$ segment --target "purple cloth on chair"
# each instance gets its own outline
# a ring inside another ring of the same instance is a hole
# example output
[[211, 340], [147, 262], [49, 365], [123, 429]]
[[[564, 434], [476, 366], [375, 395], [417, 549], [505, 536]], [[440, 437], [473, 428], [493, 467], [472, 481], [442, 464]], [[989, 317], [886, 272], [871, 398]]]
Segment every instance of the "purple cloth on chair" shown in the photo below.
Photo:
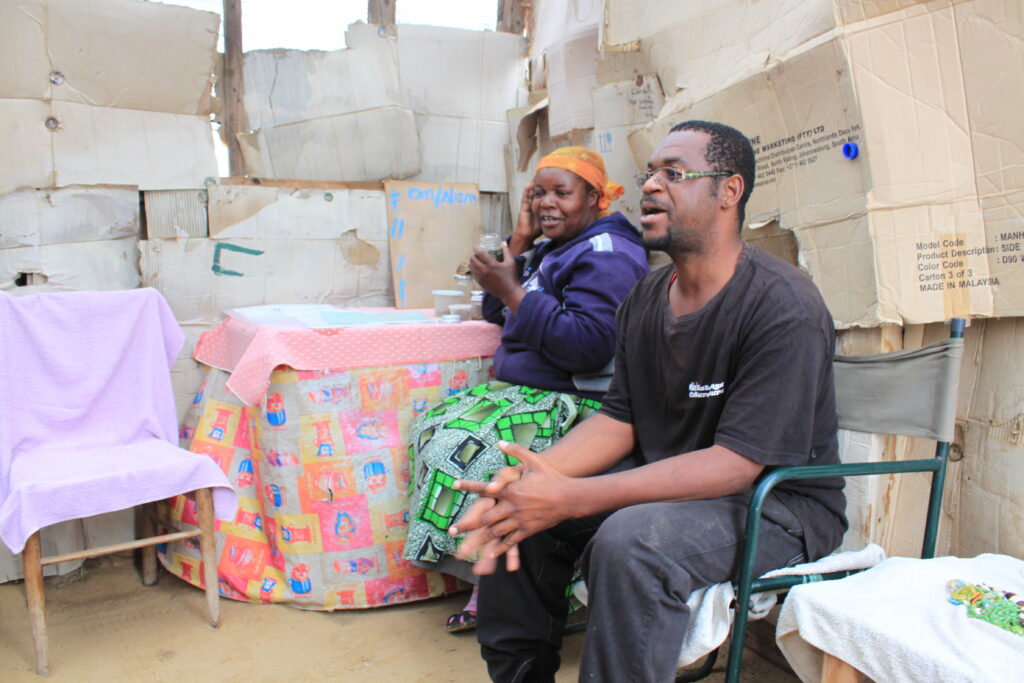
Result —
[[164, 298], [154, 288], [111, 292], [73, 292], [15, 297], [0, 291], [0, 537], [12, 552], [20, 553], [28, 537], [38, 529], [62, 521], [118, 510], [207, 487], [214, 487], [214, 511], [219, 519], [233, 520], [238, 498], [223, 472], [211, 458], [179, 448], [170, 369], [182, 347], [183, 335]]

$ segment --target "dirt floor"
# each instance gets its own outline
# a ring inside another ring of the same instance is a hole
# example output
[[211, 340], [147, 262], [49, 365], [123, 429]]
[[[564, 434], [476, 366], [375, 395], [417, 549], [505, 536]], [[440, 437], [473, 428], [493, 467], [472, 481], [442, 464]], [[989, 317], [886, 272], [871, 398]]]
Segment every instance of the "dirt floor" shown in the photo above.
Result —
[[[204, 593], [164, 572], [157, 586], [144, 589], [130, 557], [116, 556], [89, 561], [82, 580], [58, 587], [47, 583], [46, 611], [50, 651], [51, 681], [209, 681], [228, 682], [333, 680], [348, 683], [425, 683], [486, 681], [486, 673], [472, 634], [449, 635], [443, 628], [444, 619], [464, 604], [465, 595], [365, 611], [309, 612], [281, 605], [256, 605], [221, 600], [222, 627], [216, 631], [206, 625]], [[21, 582], [0, 585], [0, 678], [5, 681], [35, 681], [33, 651]], [[794, 677], [747, 651], [743, 680], [773, 683], [796, 681]], [[576, 681], [584, 634], [567, 635], [558, 683]], [[710, 682], [723, 680], [724, 656], [720, 658]]]

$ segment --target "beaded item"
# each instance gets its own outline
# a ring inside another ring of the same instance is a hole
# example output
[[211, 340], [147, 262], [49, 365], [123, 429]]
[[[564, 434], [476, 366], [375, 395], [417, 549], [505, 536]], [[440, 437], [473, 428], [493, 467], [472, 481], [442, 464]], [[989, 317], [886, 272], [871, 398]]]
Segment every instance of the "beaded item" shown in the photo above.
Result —
[[966, 605], [968, 617], [983, 620], [1016, 635], [1024, 636], [1024, 600], [1017, 600], [1018, 596], [1011, 592], [1002, 592], [990, 587], [979, 584], [970, 584], [955, 579], [949, 581], [947, 585], [950, 595], [949, 600], [952, 605]]

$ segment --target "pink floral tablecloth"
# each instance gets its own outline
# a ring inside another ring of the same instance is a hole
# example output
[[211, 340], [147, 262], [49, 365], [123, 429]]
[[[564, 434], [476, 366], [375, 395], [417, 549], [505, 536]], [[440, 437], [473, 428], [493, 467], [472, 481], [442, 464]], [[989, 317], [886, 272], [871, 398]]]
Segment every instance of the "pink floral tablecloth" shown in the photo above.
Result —
[[[500, 342], [501, 327], [484, 321], [467, 321], [456, 324], [435, 322], [416, 324], [393, 324], [324, 329], [310, 329], [262, 326], [233, 318], [229, 318], [201, 337], [194, 353], [195, 359], [202, 363], [231, 373], [226, 388], [249, 405], [259, 405], [265, 396], [272, 372], [279, 364], [302, 370], [334, 370], [444, 361], [493, 355]], [[422, 311], [432, 317], [433, 311]]]

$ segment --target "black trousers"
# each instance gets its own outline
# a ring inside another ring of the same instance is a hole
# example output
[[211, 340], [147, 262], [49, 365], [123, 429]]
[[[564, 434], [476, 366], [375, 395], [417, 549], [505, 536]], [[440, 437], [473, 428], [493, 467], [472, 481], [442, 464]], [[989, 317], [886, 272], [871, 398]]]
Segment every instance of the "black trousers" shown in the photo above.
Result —
[[[566, 589], [578, 560], [581, 564], [588, 588], [587, 636], [580, 672], [580, 681], [611, 682], [639, 681], [661, 683], [672, 681], [689, 617], [686, 601], [692, 590], [734, 579], [738, 574], [749, 493], [711, 500], [635, 505], [607, 515], [569, 520], [521, 543], [521, 570], [508, 573], [501, 564], [496, 574], [480, 578], [477, 637], [492, 680], [503, 683], [552, 682], [560, 664], [559, 651], [568, 609]], [[803, 533], [791, 512], [773, 496], [765, 502], [756, 574], [805, 561]]]

